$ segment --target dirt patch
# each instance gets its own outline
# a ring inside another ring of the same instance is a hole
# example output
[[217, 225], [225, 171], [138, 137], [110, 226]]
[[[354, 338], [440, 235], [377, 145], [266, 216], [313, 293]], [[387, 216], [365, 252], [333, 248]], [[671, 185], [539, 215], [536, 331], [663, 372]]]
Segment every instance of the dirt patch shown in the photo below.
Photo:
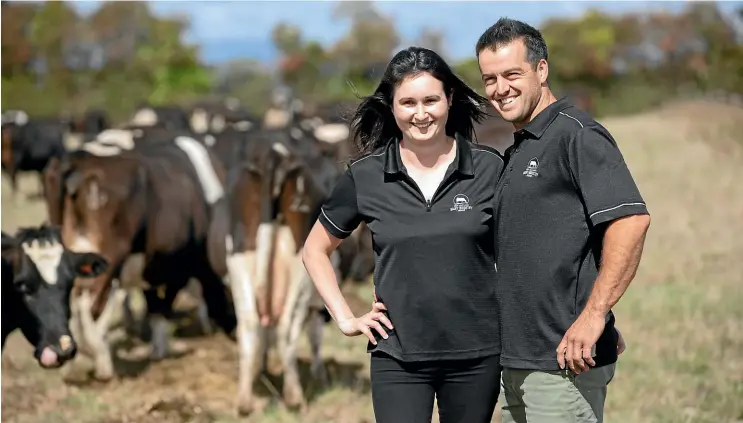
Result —
[[[13, 334], [8, 342], [8, 353], [3, 361], [3, 420], [11, 422], [43, 422], [49, 412], [56, 412], [66, 421], [77, 421], [106, 423], [121, 422], [215, 422], [234, 417], [234, 400], [237, 389], [238, 357], [234, 341], [221, 333], [208, 338], [182, 340], [192, 352], [179, 358], [170, 358], [159, 362], [116, 360], [115, 367], [120, 376], [109, 383], [90, 382], [75, 386], [68, 386], [63, 383], [57, 370], [45, 371], [37, 367], [30, 354], [30, 348], [20, 334]], [[300, 359], [300, 370], [306, 394], [311, 401], [329, 389], [346, 389], [364, 396], [369, 390], [369, 383], [362, 363], [330, 357], [326, 360], [330, 385], [321, 386], [310, 378], [310, 358], [304, 354]], [[273, 352], [269, 357], [266, 375], [260, 379], [255, 387], [260, 409], [270, 413], [274, 409], [282, 407], [280, 395], [282, 383], [280, 359]], [[126, 370], [132, 366], [140, 368], [136, 373]]]

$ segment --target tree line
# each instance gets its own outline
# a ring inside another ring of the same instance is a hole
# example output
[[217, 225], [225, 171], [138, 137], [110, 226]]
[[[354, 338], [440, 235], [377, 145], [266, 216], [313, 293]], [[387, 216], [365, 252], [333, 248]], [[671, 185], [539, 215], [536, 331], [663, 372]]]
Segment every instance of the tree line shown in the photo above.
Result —
[[[304, 37], [300, 28], [283, 22], [274, 27], [270, 36], [281, 57], [275, 70], [247, 58], [211, 67], [200, 61], [200, 46], [183, 42], [189, 23], [185, 17], [161, 17], [154, 15], [146, 2], [105, 2], [89, 16], [80, 16], [68, 2], [51, 1], [42, 3], [2, 2], [2, 108], [20, 108], [34, 115], [57, 115], [63, 112], [80, 113], [89, 108], [103, 108], [116, 119], [124, 119], [138, 104], [186, 104], [200, 99], [233, 96], [257, 113], [264, 111], [273, 86], [285, 85], [306, 102], [320, 102], [353, 99], [371, 92], [402, 39], [391, 18], [378, 11], [372, 2], [338, 2], [332, 18], [349, 21], [351, 29], [330, 47]], [[590, 99], [596, 114], [635, 112], [676, 96], [713, 91], [743, 93], [743, 7], [737, 11], [737, 17], [724, 15], [714, 3], [689, 3], [681, 14], [639, 13], [615, 16], [592, 10], [575, 19], [549, 19], [540, 26], [550, 50], [550, 84], [557, 93], [580, 93]], [[459, 75], [482, 93], [478, 65], [474, 57], [452, 64]], [[443, 34], [434, 27], [424, 29], [412, 43], [445, 53]]]

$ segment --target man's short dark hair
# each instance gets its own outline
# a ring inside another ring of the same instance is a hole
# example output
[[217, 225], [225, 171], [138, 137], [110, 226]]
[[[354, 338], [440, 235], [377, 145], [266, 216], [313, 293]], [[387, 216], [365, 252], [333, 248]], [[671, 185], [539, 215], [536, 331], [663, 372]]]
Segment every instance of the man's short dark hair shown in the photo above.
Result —
[[535, 68], [541, 59], [547, 60], [548, 56], [548, 49], [543, 37], [539, 30], [524, 22], [504, 17], [500, 19], [483, 33], [476, 44], [476, 57], [485, 49], [494, 51], [499, 47], [518, 39], [522, 39], [527, 49], [527, 61]]

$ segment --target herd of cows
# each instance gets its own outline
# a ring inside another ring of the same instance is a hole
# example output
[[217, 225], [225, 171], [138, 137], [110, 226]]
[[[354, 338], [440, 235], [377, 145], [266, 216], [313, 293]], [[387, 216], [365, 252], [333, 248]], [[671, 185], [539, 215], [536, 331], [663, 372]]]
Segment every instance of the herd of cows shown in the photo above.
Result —
[[[94, 378], [106, 381], [114, 377], [112, 353], [107, 336], [114, 327], [111, 310], [128, 307], [131, 289], [142, 290], [146, 304], [145, 325], [132, 333], [149, 343], [151, 359], [165, 359], [169, 353], [169, 319], [173, 319], [173, 302], [192, 277], [201, 284], [201, 301], [197, 311], [204, 333], [212, 333], [212, 322], [235, 340], [239, 353], [238, 411], [245, 415], [253, 410], [253, 383], [264, 367], [267, 348], [276, 345], [283, 367], [283, 400], [290, 409], [305, 404], [297, 366], [297, 348], [301, 333], [306, 330], [311, 349], [313, 377], [326, 377], [320, 353], [322, 332], [329, 317], [300, 259], [301, 248], [324, 202], [354, 151], [347, 124], [348, 105], [339, 103], [308, 109], [298, 100], [282, 99], [258, 119], [234, 101], [202, 102], [188, 108], [143, 106], [135, 110], [128, 122], [112, 127], [104, 111], [92, 110], [75, 119], [31, 117], [21, 110], [4, 111], [2, 125], [2, 170], [10, 178], [13, 198], [17, 197], [17, 172], [38, 172], [48, 219], [33, 227], [2, 235], [2, 342], [17, 327], [35, 348], [35, 357], [44, 368], [56, 368], [82, 354], [94, 360]], [[366, 280], [375, 269], [369, 230], [362, 225], [334, 253], [333, 262], [340, 280]], [[511, 129], [493, 121], [479, 127], [479, 137], [496, 146], [512, 139]], [[64, 142], [73, 133], [81, 142], [73, 149]]]
[[[232, 102], [199, 103], [189, 108], [144, 106], [135, 111], [130, 121], [112, 128], [102, 111], [90, 111], [78, 119], [34, 118], [19, 110], [2, 113], [2, 167], [12, 183], [13, 198], [17, 195], [16, 175], [20, 171], [39, 173], [48, 218], [44, 223], [2, 236], [2, 321], [3, 345], [8, 334], [19, 327], [35, 349], [35, 357], [43, 367], [55, 368], [83, 353], [95, 361], [95, 378], [109, 381], [115, 374], [107, 335], [112, 329], [112, 310], [127, 304], [129, 290], [140, 289], [146, 301], [146, 323], [140, 333], [150, 344], [151, 359], [165, 359], [169, 353], [168, 320], [173, 318], [173, 301], [192, 277], [200, 282], [202, 328], [211, 332], [211, 322], [235, 338], [239, 354], [238, 410], [247, 414], [253, 409], [253, 381], [263, 368], [266, 349], [275, 344], [282, 359], [284, 383], [283, 399], [289, 408], [304, 404], [297, 365], [297, 348], [300, 335], [306, 329], [313, 357], [312, 376], [325, 377], [319, 349], [328, 315], [299, 258], [302, 244], [353, 149], [340, 104], [307, 112], [296, 99], [272, 108], [260, 120]], [[368, 229], [361, 227], [340, 247], [333, 260], [340, 279], [366, 280], [375, 266]], [[77, 148], [66, 148], [65, 141], [70, 132], [82, 140]]]

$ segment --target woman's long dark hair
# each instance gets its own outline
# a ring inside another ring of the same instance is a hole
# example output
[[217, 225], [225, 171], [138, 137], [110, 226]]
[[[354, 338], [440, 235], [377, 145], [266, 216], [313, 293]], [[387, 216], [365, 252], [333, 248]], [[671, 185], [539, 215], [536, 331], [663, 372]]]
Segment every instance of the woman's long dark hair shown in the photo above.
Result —
[[351, 121], [351, 129], [353, 141], [358, 153], [357, 158], [366, 154], [387, 143], [390, 138], [403, 136], [395, 120], [392, 109], [394, 90], [407, 77], [425, 72], [442, 81], [445, 93], [453, 98], [445, 129], [446, 135], [453, 136], [458, 133], [470, 139], [475, 138], [474, 122], [481, 123], [488, 114], [485, 111], [489, 101], [478, 94], [456, 75], [444, 60], [434, 51], [419, 47], [410, 47], [399, 52], [392, 58], [385, 71], [381, 81], [373, 94], [362, 99]]

